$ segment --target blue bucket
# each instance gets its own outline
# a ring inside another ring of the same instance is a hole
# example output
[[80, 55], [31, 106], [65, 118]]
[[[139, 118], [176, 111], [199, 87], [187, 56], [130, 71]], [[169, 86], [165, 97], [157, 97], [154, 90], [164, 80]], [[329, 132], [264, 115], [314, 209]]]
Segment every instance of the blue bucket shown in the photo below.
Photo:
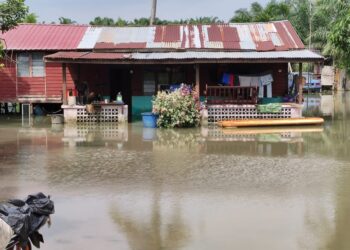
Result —
[[146, 113], [141, 113], [142, 117], [143, 125], [145, 128], [155, 128], [157, 127], [157, 123], [158, 115], [151, 112], [144, 112]]

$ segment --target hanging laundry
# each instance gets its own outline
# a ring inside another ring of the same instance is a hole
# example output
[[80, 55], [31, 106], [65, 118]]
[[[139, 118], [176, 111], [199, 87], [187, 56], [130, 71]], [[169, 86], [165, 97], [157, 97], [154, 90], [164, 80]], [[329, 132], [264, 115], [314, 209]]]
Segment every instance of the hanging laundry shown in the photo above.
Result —
[[229, 74], [229, 84], [227, 85], [232, 86], [236, 85], [235, 84], [234, 79], [234, 75], [233, 74]]
[[264, 89], [266, 86], [266, 97], [271, 98], [272, 98], [272, 86], [273, 78], [271, 74], [267, 74], [267, 75], [260, 76], [259, 81], [259, 98], [263, 98], [264, 96]]
[[241, 88], [242, 87], [258, 87], [259, 85], [259, 79], [261, 79], [257, 76], [239, 76], [239, 80]]
[[224, 85], [233, 86], [234, 86], [234, 76], [233, 74], [225, 73], [224, 73], [222, 77], [222, 82]]
[[245, 76], [239, 76], [239, 80], [241, 88], [242, 87], [250, 87], [251, 83], [251, 77]]
[[268, 75], [256, 76], [239, 76], [239, 80], [240, 86], [245, 87], [259, 87], [259, 98], [263, 98], [264, 96], [264, 91], [266, 87], [266, 97], [272, 98], [272, 86], [273, 78], [271, 74], [266, 74]]

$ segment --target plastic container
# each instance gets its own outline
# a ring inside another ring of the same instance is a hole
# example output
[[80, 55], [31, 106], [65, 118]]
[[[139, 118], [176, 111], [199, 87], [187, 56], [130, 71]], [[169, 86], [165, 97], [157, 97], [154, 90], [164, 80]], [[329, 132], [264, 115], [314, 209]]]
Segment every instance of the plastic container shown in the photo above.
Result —
[[76, 105], [76, 97], [74, 96], [68, 96], [67, 100], [68, 98], [68, 104], [69, 106], [73, 106]]
[[151, 112], [144, 112], [146, 113], [141, 113], [142, 117], [143, 125], [145, 128], [155, 128], [157, 127], [157, 123], [158, 115]]

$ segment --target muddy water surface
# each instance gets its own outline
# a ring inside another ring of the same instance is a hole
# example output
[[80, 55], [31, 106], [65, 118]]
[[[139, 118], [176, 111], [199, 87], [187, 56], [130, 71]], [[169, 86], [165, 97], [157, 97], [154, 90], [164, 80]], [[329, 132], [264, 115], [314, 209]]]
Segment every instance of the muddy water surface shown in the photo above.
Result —
[[52, 126], [46, 118], [23, 122], [12, 117], [0, 120], [0, 200], [17, 197], [21, 198], [30, 193], [41, 191], [51, 195], [56, 205], [56, 211], [51, 228], [42, 229], [46, 242], [41, 249], [118, 249], [125, 250], [192, 249], [204, 250], [221, 249], [277, 249], [350, 249], [350, 222], [350, 97], [347, 93], [336, 96], [310, 96], [304, 110], [307, 115], [318, 113], [326, 118], [324, 127], [302, 127], [278, 129], [263, 129], [223, 130], [211, 128], [176, 130], [144, 129], [140, 123], [125, 126], [119, 125]]

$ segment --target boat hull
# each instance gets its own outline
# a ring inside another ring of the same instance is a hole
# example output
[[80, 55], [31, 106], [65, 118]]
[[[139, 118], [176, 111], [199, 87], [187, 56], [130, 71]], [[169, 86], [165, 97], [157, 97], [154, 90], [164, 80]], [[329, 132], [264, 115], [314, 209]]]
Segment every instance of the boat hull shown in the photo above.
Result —
[[324, 123], [324, 119], [319, 117], [308, 117], [306, 118], [294, 118], [272, 119], [253, 119], [237, 120], [233, 120], [221, 121], [217, 123], [220, 127], [251, 127], [272, 126], [291, 126], [312, 125], [320, 125]]

